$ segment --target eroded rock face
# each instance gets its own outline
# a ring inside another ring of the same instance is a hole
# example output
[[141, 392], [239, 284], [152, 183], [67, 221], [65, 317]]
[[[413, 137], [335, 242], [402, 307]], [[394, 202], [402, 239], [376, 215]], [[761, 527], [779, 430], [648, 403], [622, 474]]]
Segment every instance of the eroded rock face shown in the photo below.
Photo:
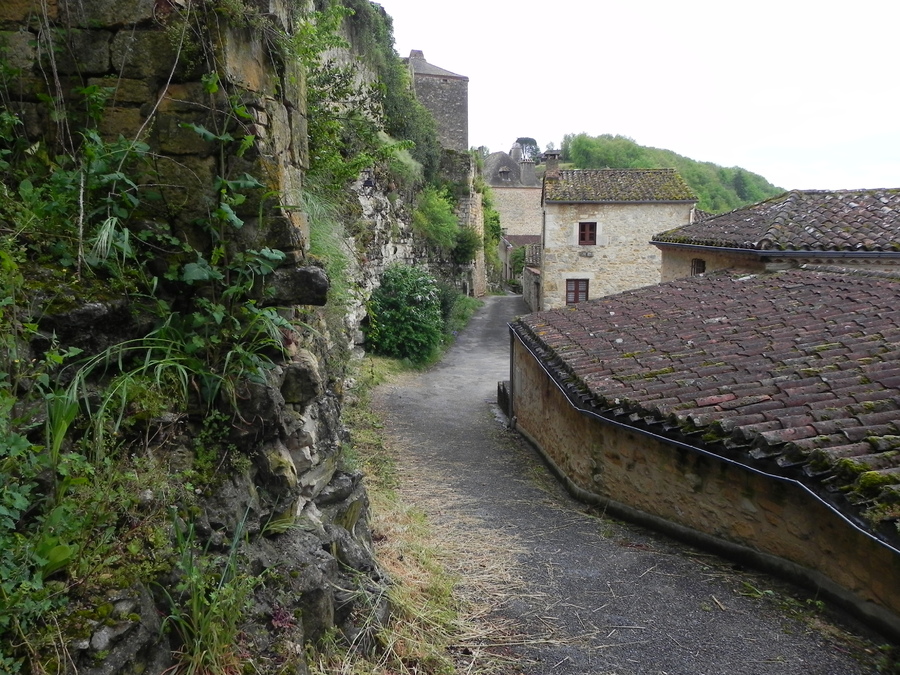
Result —
[[[67, 77], [65, 85], [114, 88], [98, 129], [106, 138], [139, 138], [151, 146], [160, 201], [146, 206], [145, 223], [134, 222], [134, 231], [162, 238], [173, 236], [208, 254], [214, 246], [207, 228], [196, 225], [218, 201], [220, 175], [253, 175], [263, 186], [235, 208], [242, 224], [228, 245], [240, 253], [277, 249], [286, 254], [277, 269], [261, 278], [250, 294], [259, 307], [276, 307], [289, 320], [296, 320], [301, 307], [318, 307], [326, 304], [330, 279], [309, 255], [309, 225], [296, 204], [308, 158], [304, 80], [296, 65], [275, 60], [253, 31], [227, 29], [215, 38], [225, 41], [215, 48], [225, 61], [219, 75], [232, 98], [211, 92], [196, 60], [175, 61], [180, 42], [172, 35], [181, 2], [105, 0], [90, 2], [15, 0], [0, 3], [0, 54], [21, 71], [22, 99], [11, 103], [26, 133], [37, 138], [55, 126], [47, 105], [38, 42], [45, 29], [34, 17], [61, 22], [58, 73]], [[220, 556], [239, 540], [241, 571], [259, 578], [252, 614], [243, 630], [252, 649], [293, 653], [297, 673], [305, 670], [303, 644], [337, 627], [352, 637], [364, 630], [353, 625], [354, 608], [374, 605], [378, 621], [386, 619], [385, 580], [373, 556], [368, 521], [369, 502], [360, 474], [343, 471], [340, 452], [348, 437], [341, 421], [341, 366], [329, 362], [337, 343], [359, 342], [364, 297], [388, 261], [415, 259], [408, 225], [398, 225], [401, 209], [383, 195], [371, 198], [371, 214], [378, 227], [372, 246], [388, 255], [374, 263], [360, 259], [355, 273], [363, 282], [349, 321], [356, 338], [323, 329], [284, 337], [288, 353], [259, 382], [247, 377], [230, 393], [235, 410], [223, 404], [220, 434], [223, 447], [243, 460], [240, 469], [215, 477], [172, 527], [186, 527], [192, 521], [197, 555]], [[168, 603], [148, 585], [115, 591], [104, 603], [113, 608], [84, 635], [66, 646], [78, 671], [92, 675], [159, 674], [171, 668], [174, 645], [159, 628]], [[39, 333], [21, 352], [40, 356], [55, 339], [62, 348], [76, 346], [89, 357], [117, 344], [146, 337], [156, 326], [134, 302], [104, 288], [92, 302], [80, 302], [54, 286], [34, 303], [46, 310], [37, 318]], [[178, 482], [197, 465], [206, 412], [195, 408], [154, 419], [143, 452], [161, 462]], [[214, 128], [237, 100], [246, 108], [245, 131], [256, 140], [244, 156], [220, 157], [219, 148], [194, 128]], [[184, 301], [173, 288], [170, 262], [162, 254], [147, 267], [172, 306]], [[266, 4], [265, 16], [285, 29], [293, 25], [300, 2], [275, 0]], [[152, 503], [156, 498], [151, 489], [134, 496], [138, 502]], [[49, 302], [50, 295], [64, 295], [67, 302]], [[199, 283], [190, 290], [205, 298]], [[178, 580], [173, 578], [153, 580], [172, 585]]]

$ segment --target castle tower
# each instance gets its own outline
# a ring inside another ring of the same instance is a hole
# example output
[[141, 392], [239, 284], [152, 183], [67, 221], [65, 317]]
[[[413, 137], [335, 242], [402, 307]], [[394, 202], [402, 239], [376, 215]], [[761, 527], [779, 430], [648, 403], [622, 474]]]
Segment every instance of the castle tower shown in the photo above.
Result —
[[443, 148], [467, 153], [469, 148], [468, 137], [468, 77], [456, 74], [428, 63], [421, 50], [412, 50], [408, 60], [415, 97], [433, 114], [438, 126], [438, 137]]

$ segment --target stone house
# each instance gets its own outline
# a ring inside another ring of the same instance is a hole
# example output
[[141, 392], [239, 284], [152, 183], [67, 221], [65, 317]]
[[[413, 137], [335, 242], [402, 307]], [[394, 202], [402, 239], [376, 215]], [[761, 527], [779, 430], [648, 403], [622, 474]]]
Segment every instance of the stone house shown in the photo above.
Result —
[[538, 274], [531, 268], [525, 275], [522, 285], [530, 288], [526, 295], [540, 298], [533, 310], [554, 308], [660, 282], [661, 253], [647, 242], [666, 222], [673, 227], [690, 223], [697, 198], [680, 175], [671, 169], [631, 169], [559, 170], [557, 152], [548, 152], [542, 195], [543, 218], [541, 267]]
[[511, 325], [511, 381], [501, 386], [511, 425], [537, 446], [573, 493], [612, 514], [650, 526], [804, 584], [842, 604], [871, 625], [896, 638], [900, 635], [900, 393], [900, 278], [897, 274], [821, 266], [805, 266], [764, 273], [724, 271], [684, 278], [523, 317]]
[[542, 186], [536, 175], [534, 161], [523, 157], [523, 152], [520, 144], [514, 143], [509, 153], [501, 152], [491, 153], [485, 158], [482, 173], [484, 181], [491, 189], [495, 209], [500, 217], [500, 224], [503, 235], [498, 245], [498, 254], [503, 266], [503, 280], [513, 279], [510, 256], [518, 247], [539, 245], [543, 216], [541, 202]]
[[730, 268], [755, 271], [796, 266], [804, 263], [849, 266], [880, 270], [895, 270], [900, 263], [900, 188], [838, 191], [794, 191], [727, 213], [710, 217], [655, 235], [651, 241], [662, 253], [662, 280], [666, 281], [695, 274]]

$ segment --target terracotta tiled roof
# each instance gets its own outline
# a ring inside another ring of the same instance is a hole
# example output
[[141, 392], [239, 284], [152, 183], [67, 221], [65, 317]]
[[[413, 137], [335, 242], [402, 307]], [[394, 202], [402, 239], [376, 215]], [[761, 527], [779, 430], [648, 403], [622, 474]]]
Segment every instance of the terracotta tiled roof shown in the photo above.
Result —
[[853, 273], [832, 268], [804, 268], [760, 275], [742, 275], [724, 272], [688, 278], [523, 317], [512, 326], [576, 399], [593, 412], [776, 474], [800, 480], [852, 517], [862, 514], [896, 540], [898, 534], [892, 523], [900, 513], [900, 282], [885, 273]]
[[841, 251], [900, 251], [900, 188], [846, 191], [793, 191], [759, 203], [658, 234], [652, 238], [654, 242], [687, 244], [760, 250]]
[[544, 180], [544, 201], [549, 202], [604, 202], [611, 203], [634, 202], [696, 202], [697, 198], [682, 177], [674, 169], [602, 169], [598, 170], [560, 170], [558, 180]]

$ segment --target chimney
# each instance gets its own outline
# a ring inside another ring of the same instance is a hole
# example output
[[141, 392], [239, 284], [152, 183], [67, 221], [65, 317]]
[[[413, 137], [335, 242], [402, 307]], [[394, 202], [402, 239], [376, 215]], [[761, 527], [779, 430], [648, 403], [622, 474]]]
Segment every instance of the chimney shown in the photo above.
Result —
[[539, 185], [535, 172], [535, 162], [530, 159], [524, 159], [520, 161], [520, 179], [523, 186], [535, 186]]
[[559, 180], [559, 160], [560, 152], [557, 150], [549, 150], [545, 152], [544, 156], [546, 164], [545, 173], [545, 180]]

